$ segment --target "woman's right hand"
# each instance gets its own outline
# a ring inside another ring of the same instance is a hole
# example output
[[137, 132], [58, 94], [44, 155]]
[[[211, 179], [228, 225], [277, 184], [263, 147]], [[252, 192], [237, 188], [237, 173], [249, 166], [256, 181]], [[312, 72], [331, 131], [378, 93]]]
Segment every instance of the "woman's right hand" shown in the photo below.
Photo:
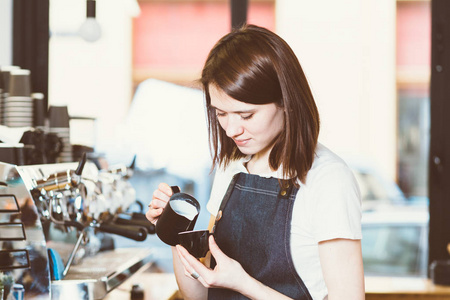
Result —
[[156, 224], [157, 221], [164, 209], [173, 193], [172, 189], [168, 184], [164, 183], [160, 183], [157, 189], [153, 193], [152, 200], [148, 206], [149, 208], [146, 214], [146, 218], [153, 224]]

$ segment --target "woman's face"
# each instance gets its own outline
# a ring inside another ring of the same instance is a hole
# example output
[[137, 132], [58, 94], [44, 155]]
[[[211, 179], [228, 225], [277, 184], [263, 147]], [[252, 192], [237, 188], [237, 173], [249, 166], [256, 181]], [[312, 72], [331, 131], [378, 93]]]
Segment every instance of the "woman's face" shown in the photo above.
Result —
[[274, 139], [280, 134], [284, 126], [284, 110], [273, 103], [259, 105], [242, 102], [234, 99], [225, 94], [222, 90], [217, 89], [214, 85], [209, 85], [211, 100], [211, 106], [215, 109], [218, 120], [226, 135], [232, 139], [243, 154], [249, 155], [262, 154], [267, 153], [272, 148]]

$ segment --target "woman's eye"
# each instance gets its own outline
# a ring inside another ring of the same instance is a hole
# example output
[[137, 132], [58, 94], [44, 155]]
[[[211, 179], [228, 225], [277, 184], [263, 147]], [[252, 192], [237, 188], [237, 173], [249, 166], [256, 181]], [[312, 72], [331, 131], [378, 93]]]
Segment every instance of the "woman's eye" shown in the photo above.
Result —
[[243, 114], [245, 115], [241, 115], [241, 118], [245, 120], [251, 119], [253, 116], [253, 114]]
[[220, 112], [216, 112], [216, 116], [219, 117], [223, 117], [227, 114], [226, 113]]

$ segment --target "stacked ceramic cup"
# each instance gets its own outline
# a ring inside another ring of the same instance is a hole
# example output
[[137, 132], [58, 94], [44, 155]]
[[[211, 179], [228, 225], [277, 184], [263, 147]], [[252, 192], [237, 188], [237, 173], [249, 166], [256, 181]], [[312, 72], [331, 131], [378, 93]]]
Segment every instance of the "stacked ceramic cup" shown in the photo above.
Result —
[[4, 110], [3, 103], [3, 96], [5, 88], [4, 85], [3, 74], [1, 72], [1, 66], [0, 68], [0, 125], [3, 125], [3, 114]]
[[4, 89], [3, 78], [2, 74], [0, 72], [0, 125], [2, 125], [4, 124], [3, 119], [3, 115], [4, 109], [3, 102], [4, 104], [3, 99]]
[[4, 115], [3, 114], [4, 125], [11, 127], [33, 127], [33, 101], [31, 97], [31, 92], [30, 71], [23, 69], [10, 70], [9, 83], [9, 95], [3, 99]]
[[19, 67], [17, 66], [1, 66], [0, 69], [0, 123], [1, 125], [5, 125], [4, 115], [5, 113], [5, 109], [4, 105], [6, 97], [10, 96], [9, 95], [9, 91], [10, 73], [13, 70], [19, 69]]
[[49, 132], [55, 134], [62, 140], [63, 146], [62, 150], [58, 158], [58, 162], [73, 162], [72, 151], [72, 146], [70, 142], [70, 130], [69, 126], [70, 120], [67, 106], [50, 106], [48, 111], [49, 127]]

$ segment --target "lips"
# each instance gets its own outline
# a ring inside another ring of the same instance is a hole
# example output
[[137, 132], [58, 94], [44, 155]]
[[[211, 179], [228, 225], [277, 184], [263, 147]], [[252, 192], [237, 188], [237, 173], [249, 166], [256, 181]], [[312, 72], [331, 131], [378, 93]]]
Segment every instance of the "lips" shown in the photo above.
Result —
[[237, 146], [244, 146], [251, 140], [249, 139], [234, 139], [234, 143], [235, 142]]

